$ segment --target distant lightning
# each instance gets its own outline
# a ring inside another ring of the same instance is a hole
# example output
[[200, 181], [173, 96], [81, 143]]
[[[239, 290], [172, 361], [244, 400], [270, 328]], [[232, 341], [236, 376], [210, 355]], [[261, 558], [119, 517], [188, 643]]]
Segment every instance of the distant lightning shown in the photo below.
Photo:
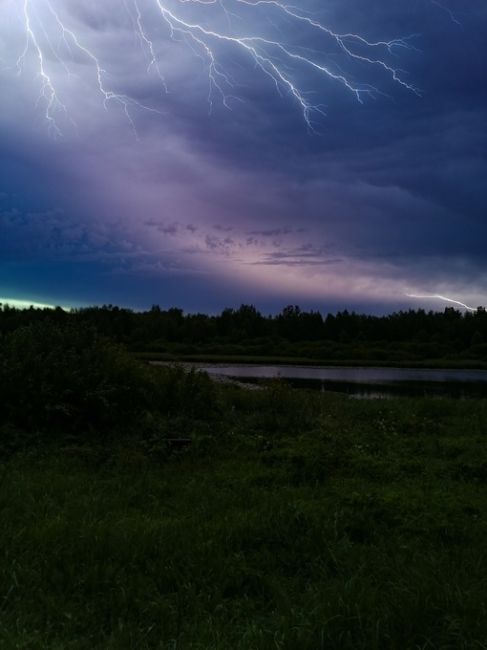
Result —
[[431, 0], [432, 4], [436, 5], [438, 7], [443, 11], [448, 14], [452, 22], [459, 26], [462, 26], [461, 22], [460, 22], [455, 14], [451, 9], [440, 2], [440, 0]]
[[440, 300], [444, 302], [455, 304], [463, 308], [468, 311], [473, 312], [477, 312], [477, 309], [466, 304], [458, 300], [441, 295], [440, 294], [426, 295], [406, 294], [407, 297], [415, 299], [426, 300]]
[[[419, 94], [419, 90], [407, 79], [404, 72], [393, 63], [401, 51], [414, 49], [411, 36], [386, 40], [371, 40], [358, 33], [338, 33], [304, 10], [277, 0], [117, 0], [124, 9], [134, 31], [147, 54], [147, 72], [156, 74], [166, 92], [167, 88], [160, 52], [161, 40], [165, 37], [183, 43], [204, 62], [209, 86], [210, 108], [216, 94], [228, 108], [238, 85], [229, 71], [228, 61], [233, 53], [240, 52], [264, 78], [269, 79], [280, 94], [290, 96], [300, 109], [307, 126], [313, 131], [315, 117], [325, 114], [323, 104], [312, 100], [305, 82], [306, 74], [313, 73], [319, 78], [340, 85], [361, 103], [365, 97], [379, 94], [379, 89], [368, 81], [358, 79], [366, 69], [376, 69], [389, 76], [392, 81], [406, 90]], [[60, 113], [67, 113], [68, 98], [63, 99], [63, 89], [55, 65], [61, 63], [65, 73], [70, 74], [68, 63], [63, 58], [63, 53], [71, 61], [74, 51], [92, 67], [95, 87], [105, 108], [110, 104], [118, 104], [135, 130], [133, 111], [137, 109], [158, 111], [141, 103], [137, 98], [110, 88], [107, 64], [75, 28], [59, 0], [22, 0], [21, 22], [25, 39], [23, 48], [17, 60], [17, 69], [22, 73], [28, 56], [34, 54], [40, 82], [40, 96], [50, 130], [61, 136]], [[320, 51], [313, 51], [285, 41], [279, 21], [308, 31], [310, 38], [321, 39]], [[272, 37], [264, 33], [263, 25], [274, 24], [279, 37]], [[62, 52], [52, 44], [57, 41], [63, 44]], [[348, 62], [348, 73], [339, 62], [340, 57], [343, 63]], [[334, 45], [332, 53], [326, 53], [330, 45]], [[236, 24], [240, 27], [235, 31], [231, 26]], [[153, 23], [157, 16], [159, 26]], [[249, 23], [256, 26], [250, 31]]]

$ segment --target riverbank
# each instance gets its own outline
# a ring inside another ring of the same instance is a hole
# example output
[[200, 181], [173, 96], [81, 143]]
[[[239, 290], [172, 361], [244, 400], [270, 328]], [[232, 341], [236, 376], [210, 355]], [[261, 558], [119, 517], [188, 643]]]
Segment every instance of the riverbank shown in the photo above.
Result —
[[178, 355], [165, 353], [149, 352], [133, 352], [134, 357], [142, 361], [158, 361], [170, 363], [233, 364], [264, 365], [294, 365], [316, 367], [339, 367], [390, 368], [430, 369], [447, 370], [487, 370], [487, 363], [480, 360], [464, 359], [444, 359], [406, 360], [362, 359], [314, 359], [305, 357], [281, 356], [235, 355], [199, 354], [182, 354]]
[[[174, 414], [157, 440], [137, 432], [123, 438], [74, 440], [56, 437], [4, 453], [0, 465], [0, 549], [0, 646], [6, 648], [140, 649], [257, 650], [408, 648], [482, 648], [487, 636], [486, 601], [487, 467], [487, 407], [484, 400], [410, 400], [358, 402], [336, 395], [311, 394], [276, 385], [265, 391], [247, 392], [233, 386], [216, 385], [218, 410], [206, 418]], [[163, 439], [185, 435], [192, 443], [176, 450]]]

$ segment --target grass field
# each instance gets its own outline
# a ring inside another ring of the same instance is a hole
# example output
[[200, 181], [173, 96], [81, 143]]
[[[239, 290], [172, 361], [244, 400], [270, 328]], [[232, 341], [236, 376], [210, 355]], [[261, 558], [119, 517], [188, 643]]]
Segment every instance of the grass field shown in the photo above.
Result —
[[268, 391], [248, 392], [232, 387], [217, 387], [226, 410], [205, 421], [177, 418], [168, 423], [165, 435], [191, 435], [194, 443], [185, 451], [170, 453], [167, 446], [137, 437], [86, 443], [57, 439], [7, 449], [4, 444], [0, 473], [0, 649], [57, 650], [128, 649], [294, 650], [343, 649], [487, 648], [487, 407], [484, 401], [416, 400], [360, 402], [337, 396], [293, 392], [276, 384]]

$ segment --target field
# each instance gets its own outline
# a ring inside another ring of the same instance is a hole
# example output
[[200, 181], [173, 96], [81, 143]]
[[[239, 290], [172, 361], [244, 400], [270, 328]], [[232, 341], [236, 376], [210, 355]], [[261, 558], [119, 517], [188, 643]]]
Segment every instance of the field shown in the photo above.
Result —
[[[417, 400], [355, 401], [341, 396], [292, 391], [277, 383], [262, 391], [247, 391], [229, 386], [214, 386], [212, 413], [173, 414], [165, 420], [163, 433], [155, 439], [133, 427], [132, 433], [107, 438], [53, 435], [26, 436], [2, 433], [0, 474], [0, 647], [50, 650], [137, 649], [265, 650], [487, 648], [487, 408], [484, 401]], [[191, 437], [192, 444], [177, 450], [169, 438]]]

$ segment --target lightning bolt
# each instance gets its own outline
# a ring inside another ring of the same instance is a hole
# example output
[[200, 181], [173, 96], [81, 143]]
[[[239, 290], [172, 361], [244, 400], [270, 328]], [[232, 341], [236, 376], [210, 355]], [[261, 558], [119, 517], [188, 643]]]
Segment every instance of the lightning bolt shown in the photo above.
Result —
[[[419, 90], [407, 80], [406, 74], [393, 63], [401, 52], [414, 50], [412, 43], [413, 36], [375, 41], [356, 33], [339, 33], [306, 11], [277, 0], [117, 0], [147, 55], [146, 73], [154, 72], [166, 93], [167, 87], [160, 54], [161, 37], [183, 43], [204, 62], [208, 81], [210, 110], [216, 94], [225, 106], [230, 108], [238, 85], [229, 70], [228, 61], [238, 52], [265, 78], [269, 80], [281, 95], [290, 97], [299, 108], [308, 128], [314, 130], [315, 120], [325, 113], [323, 104], [312, 100], [304, 79], [311, 73], [321, 80], [341, 86], [361, 103], [367, 98], [381, 93], [380, 89], [366, 80], [360, 81], [358, 76], [368, 68], [378, 70], [403, 89], [420, 95]], [[93, 69], [93, 83], [105, 109], [114, 104], [121, 109], [135, 131], [134, 110], [160, 112], [157, 108], [145, 105], [136, 98], [113, 89], [109, 83], [110, 75], [99, 55], [73, 26], [66, 9], [61, 10], [56, 7], [56, 0], [22, 0], [21, 22], [25, 38], [24, 46], [17, 61], [17, 71], [25, 71], [27, 56], [34, 55], [40, 81], [40, 100], [44, 105], [49, 129], [57, 136], [61, 136], [60, 113], [67, 114], [67, 99], [63, 99], [62, 84], [54, 66], [60, 62], [66, 74], [71, 74], [63, 55], [82, 57]], [[307, 33], [321, 42], [320, 51], [315, 51], [286, 42], [280, 27]], [[275, 26], [276, 37], [268, 36], [264, 31], [266, 25]], [[52, 45], [56, 40], [62, 44], [62, 51]], [[153, 25], [156, 15], [160, 25]], [[249, 23], [258, 26], [250, 31]], [[436, 5], [441, 0], [430, 0]]]
[[45, 117], [48, 123], [50, 131], [57, 135], [62, 135], [54, 115], [57, 105], [65, 112], [66, 108], [59, 98], [51, 78], [46, 69], [44, 52], [39, 42], [36, 32], [32, 27], [31, 12], [31, 8], [29, 0], [24, 0], [23, 7], [23, 16], [26, 36], [24, 48], [17, 61], [17, 69], [19, 73], [23, 70], [30, 46], [32, 46], [38, 61], [38, 67], [41, 80], [41, 86], [39, 100], [44, 99], [46, 105], [45, 112]]
[[[22, 20], [25, 32], [25, 45], [16, 63], [16, 67], [19, 74], [23, 72], [29, 51], [32, 47], [37, 58], [39, 75], [41, 79], [41, 86], [39, 100], [45, 100], [45, 117], [51, 133], [59, 137], [63, 134], [56, 118], [56, 112], [60, 109], [66, 115], [68, 111], [65, 104], [61, 101], [60, 96], [52, 77], [47, 70], [46, 63], [47, 57], [41, 43], [41, 39], [33, 25], [36, 24], [55, 59], [61, 63], [67, 73], [71, 74], [67, 65], [60, 57], [53, 46], [44, 22], [33, 8], [31, 0], [23, 0]], [[130, 111], [130, 106], [154, 112], [160, 112], [154, 108], [146, 106], [130, 96], [115, 92], [106, 86], [104, 79], [107, 74], [98, 57], [87, 47], [81, 43], [78, 35], [65, 24], [56, 10], [50, 0], [45, 0], [44, 7], [46, 16], [57, 29], [66, 49], [72, 54], [74, 49], [83, 55], [92, 64], [96, 79], [97, 88], [103, 99], [103, 106], [107, 110], [110, 102], [115, 102], [121, 107], [136, 135], [137, 135], [134, 121]]]
[[135, 23], [137, 28], [137, 32], [140, 38], [142, 45], [145, 46], [148, 51], [150, 56], [150, 60], [147, 69], [148, 74], [153, 69], [155, 70], [162, 84], [165, 91], [167, 92], [167, 87], [164, 76], [161, 71], [158, 59], [155, 51], [155, 47], [153, 42], [148, 35], [145, 29], [143, 21], [143, 16], [139, 5], [138, 0], [134, 0], [134, 6], [136, 13]]
[[455, 24], [461, 27], [462, 23], [460, 22], [455, 14], [450, 8], [445, 6], [440, 0], [431, 0], [432, 4], [436, 5], [438, 8], [445, 12], [449, 16], [451, 21]]
[[415, 299], [426, 300], [440, 300], [448, 303], [455, 304], [463, 308], [468, 311], [476, 313], [477, 309], [466, 304], [458, 300], [451, 298], [438, 294], [428, 295], [406, 294], [407, 297]]

